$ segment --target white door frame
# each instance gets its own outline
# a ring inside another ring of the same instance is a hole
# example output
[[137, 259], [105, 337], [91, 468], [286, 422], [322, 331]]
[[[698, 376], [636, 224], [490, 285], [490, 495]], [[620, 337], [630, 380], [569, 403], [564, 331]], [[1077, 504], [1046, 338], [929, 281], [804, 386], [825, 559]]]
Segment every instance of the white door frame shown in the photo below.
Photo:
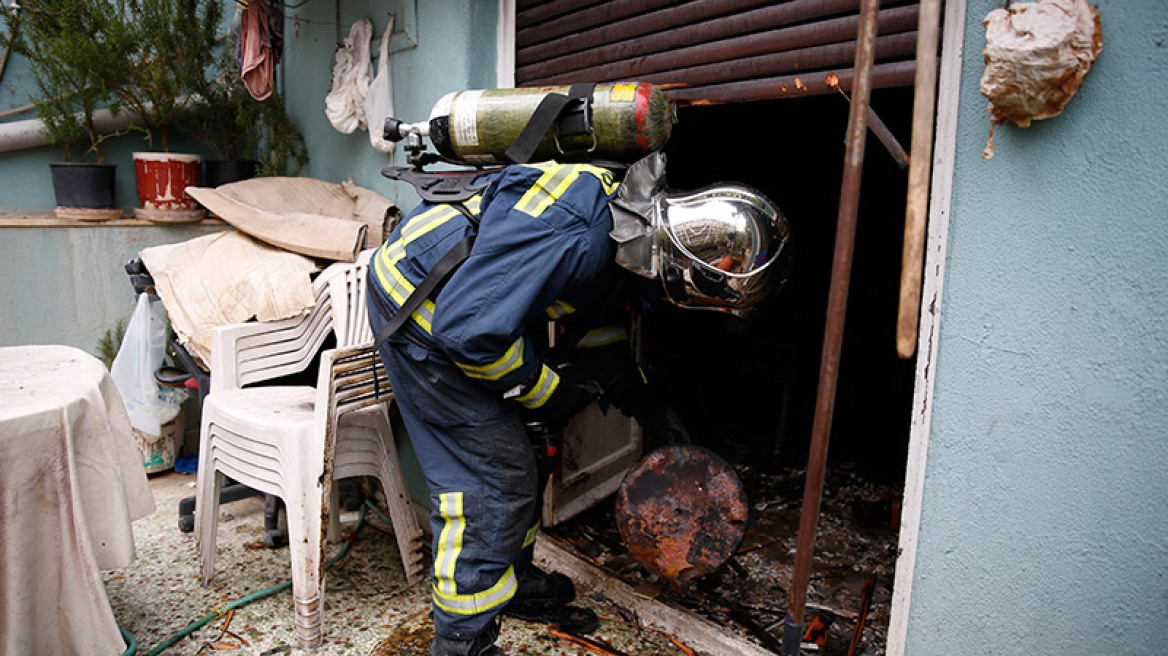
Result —
[[515, 68], [516, 9], [515, 0], [498, 0], [496, 76], [496, 88], [514, 88]]
[[908, 455], [903, 495], [899, 550], [892, 599], [886, 656], [904, 656], [917, 552], [931, 417], [936, 366], [936, 347], [939, 336], [942, 295], [951, 209], [966, 8], [966, 0], [946, 0], [933, 155], [926, 252], [917, 347], [916, 374]]

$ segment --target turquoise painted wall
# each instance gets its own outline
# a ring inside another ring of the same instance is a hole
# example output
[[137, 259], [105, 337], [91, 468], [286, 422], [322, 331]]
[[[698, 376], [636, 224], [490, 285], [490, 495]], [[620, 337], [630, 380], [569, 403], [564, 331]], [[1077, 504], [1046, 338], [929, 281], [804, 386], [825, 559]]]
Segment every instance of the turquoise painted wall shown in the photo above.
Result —
[[143, 248], [182, 241], [223, 229], [219, 226], [152, 226], [51, 227], [0, 227], [0, 273], [4, 280], [0, 290], [0, 347], [33, 344], [66, 344], [99, 356], [98, 345], [103, 334], [131, 315], [135, 305], [135, 293], [123, 265], [136, 257]]
[[984, 35], [981, 19], [1001, 2], [973, 0], [966, 19], [955, 181], [921, 527], [906, 649], [909, 656], [1031, 654], [1154, 656], [1168, 652], [1168, 331], [1168, 136], [1163, 113], [1168, 100], [1168, 6], [1160, 0], [1099, 2], [1105, 45], [1097, 64], [1062, 115], [1021, 130], [1012, 125], [998, 128], [993, 159], [980, 158], [988, 135], [987, 101], [979, 93]]

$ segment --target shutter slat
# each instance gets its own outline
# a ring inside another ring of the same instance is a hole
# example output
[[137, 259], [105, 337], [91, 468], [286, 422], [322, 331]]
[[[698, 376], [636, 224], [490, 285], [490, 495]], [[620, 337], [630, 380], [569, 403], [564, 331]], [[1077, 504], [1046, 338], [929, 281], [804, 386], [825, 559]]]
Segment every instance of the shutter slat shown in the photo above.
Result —
[[[646, 19], [639, 17], [649, 12], [676, 4], [676, 0], [615, 0], [563, 15], [537, 25], [538, 29], [516, 29], [516, 45], [522, 48], [546, 41], [554, 40], [587, 30], [603, 29], [607, 26], [614, 24], [643, 23]], [[707, 12], [714, 12], [716, 3], [705, 2]], [[761, 0], [738, 0], [757, 4]]]
[[[783, 2], [756, 0], [697, 0], [686, 2], [659, 0], [518, 0], [515, 84], [521, 86], [638, 80], [661, 85], [670, 99], [682, 104], [735, 102], [835, 92], [825, 81], [831, 73], [838, 76], [840, 88], [851, 89], [860, 0], [790, 0]], [[913, 86], [919, 0], [886, 0], [879, 15], [873, 88]]]
[[[532, 85], [569, 83], [574, 80], [596, 82], [638, 78], [650, 81], [645, 76], [661, 72], [682, 70], [707, 64], [737, 60], [821, 45], [855, 40], [858, 16], [850, 16], [772, 30], [734, 38], [675, 49], [639, 57], [637, 51], [652, 46], [642, 42], [658, 39], [672, 43], [687, 43], [685, 39], [678, 40], [673, 33], [658, 34], [638, 40], [619, 43], [517, 69], [516, 78]], [[919, 11], [916, 5], [882, 10], [879, 20], [879, 32], [882, 36], [916, 30]]]
[[556, 0], [552, 2], [541, 2], [541, 0], [521, 0], [517, 3], [516, 28], [521, 29], [571, 13], [595, 5], [604, 3], [609, 0]]
[[[639, 14], [626, 20], [600, 23], [590, 27], [580, 26], [573, 30], [564, 30], [558, 21], [516, 32], [517, 62], [528, 63], [683, 26], [694, 25], [696, 30], [687, 34], [692, 43], [741, 34], [759, 29], [760, 25], [779, 25], [842, 14], [858, 12], [860, 0], [795, 0], [779, 4], [768, 3], [760, 0], [722, 0], [718, 2], [692, 2]], [[730, 31], [705, 34], [707, 23], [730, 27]], [[633, 2], [636, 7], [644, 8], [648, 2]], [[604, 8], [595, 6], [585, 12], [593, 12]], [[561, 37], [549, 40], [546, 35]], [[623, 0], [619, 0], [612, 5], [622, 4]]]
[[[570, 75], [530, 81], [532, 85], [565, 84], [571, 81], [598, 82], [632, 79], [664, 86], [679, 84], [696, 86], [741, 80], [757, 79], [813, 71], [829, 72], [835, 68], [843, 67], [850, 68], [854, 62], [856, 41], [852, 40], [764, 55], [734, 59], [685, 68], [672, 68], [651, 73], [641, 72], [627, 76], [615, 73], [624, 67], [602, 66], [578, 71]], [[876, 61], [902, 59], [915, 54], [917, 32], [913, 31], [877, 38], [875, 45]]]

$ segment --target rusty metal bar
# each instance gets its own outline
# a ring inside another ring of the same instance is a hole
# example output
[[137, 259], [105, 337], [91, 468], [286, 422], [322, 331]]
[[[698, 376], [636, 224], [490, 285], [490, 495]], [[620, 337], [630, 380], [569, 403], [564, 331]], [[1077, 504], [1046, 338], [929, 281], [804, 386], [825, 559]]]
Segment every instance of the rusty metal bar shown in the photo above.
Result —
[[[819, 71], [806, 74], [697, 87], [677, 87], [664, 90], [667, 98], [681, 105], [713, 104], [808, 96], [839, 92], [829, 81], [829, 75], [837, 76], [839, 89], [851, 90], [853, 86], [854, 70], [850, 68], [833, 71]], [[873, 66], [869, 82], [872, 88], [882, 88], [910, 86], [914, 78], [915, 62], [911, 60]]]
[[[774, 6], [762, 9], [657, 33], [621, 43], [609, 44], [516, 68], [516, 79], [523, 84], [558, 84], [578, 81], [582, 73], [593, 81], [631, 79], [651, 73], [681, 69], [713, 62], [729, 61], [840, 42], [855, 41], [859, 16], [853, 15], [784, 27], [775, 20], [789, 22], [789, 13], [776, 12]], [[916, 4], [881, 10], [877, 34], [884, 35], [916, 30], [919, 8]]]
[[799, 656], [806, 600], [823, 488], [827, 453], [835, 399], [854, 246], [867, 128], [867, 112], [870, 95], [879, 0], [864, 0], [861, 8], [855, 69], [856, 75], [849, 115], [845, 158], [822, 355], [812, 433], [797, 543], [783, 636], [784, 656]]
[[[526, 65], [601, 46], [628, 47], [620, 42], [645, 35], [668, 31], [671, 38], [653, 44], [654, 50], [643, 50], [633, 54], [620, 54], [620, 58], [687, 46], [756, 31], [760, 27], [770, 27], [855, 12], [859, 0], [793, 0], [755, 11], [744, 11], [759, 5], [772, 3], [731, 1], [692, 3], [635, 16], [622, 21], [573, 32], [562, 32], [562, 37], [529, 46], [523, 39], [541, 40], [548, 36], [544, 25], [517, 34], [516, 65]], [[682, 26], [690, 26], [685, 29], [674, 29]]]
[[910, 158], [895, 136], [874, 110], [870, 106], [867, 113], [868, 127], [890, 154], [900, 169], [904, 169], [909, 166]]

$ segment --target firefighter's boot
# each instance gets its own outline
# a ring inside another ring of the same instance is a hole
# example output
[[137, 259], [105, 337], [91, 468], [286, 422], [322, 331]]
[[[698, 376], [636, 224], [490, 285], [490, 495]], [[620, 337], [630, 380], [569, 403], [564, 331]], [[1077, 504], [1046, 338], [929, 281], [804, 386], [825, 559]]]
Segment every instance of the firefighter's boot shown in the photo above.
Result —
[[468, 640], [457, 640], [435, 635], [430, 647], [429, 656], [507, 656], [495, 643], [500, 631], [500, 623], [496, 617], [476, 638]]
[[572, 633], [585, 634], [594, 631], [598, 625], [598, 617], [589, 609], [567, 605], [577, 597], [575, 587], [571, 579], [561, 573], [546, 573], [529, 563], [517, 569], [518, 588], [515, 595], [504, 609], [504, 615], [531, 622], [552, 623]]

